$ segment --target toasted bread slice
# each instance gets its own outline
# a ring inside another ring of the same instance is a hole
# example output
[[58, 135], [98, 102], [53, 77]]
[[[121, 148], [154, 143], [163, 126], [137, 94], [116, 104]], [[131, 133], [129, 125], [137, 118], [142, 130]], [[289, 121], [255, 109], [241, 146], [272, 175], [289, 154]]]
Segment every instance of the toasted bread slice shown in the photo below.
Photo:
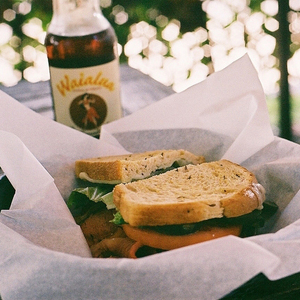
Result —
[[75, 163], [75, 173], [77, 177], [91, 182], [115, 184], [123, 182], [124, 183], [149, 177], [154, 172], [160, 169], [166, 169], [172, 166], [176, 161], [180, 167], [189, 164], [197, 164], [202, 163], [205, 161], [204, 157], [195, 155], [185, 150], [157, 150], [155, 151], [151, 151], [126, 155], [110, 156], [87, 159], [77, 160]]
[[196, 165], [189, 165], [143, 180], [126, 184], [120, 184], [115, 186], [113, 195], [115, 204], [125, 221], [132, 226], [149, 226], [193, 223], [213, 218], [230, 217], [235, 217], [249, 213], [256, 209], [261, 209], [264, 198], [264, 190], [262, 186], [258, 184], [254, 175], [246, 169], [241, 166], [226, 160], [204, 163]]

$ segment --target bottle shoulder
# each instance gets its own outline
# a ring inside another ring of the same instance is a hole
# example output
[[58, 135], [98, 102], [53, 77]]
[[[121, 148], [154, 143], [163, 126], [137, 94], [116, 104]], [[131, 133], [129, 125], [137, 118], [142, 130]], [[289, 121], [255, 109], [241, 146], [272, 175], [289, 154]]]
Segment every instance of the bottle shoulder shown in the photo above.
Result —
[[47, 34], [45, 41], [45, 46], [46, 46], [49, 65], [52, 66], [67, 68], [72, 68], [92, 66], [107, 63], [118, 58], [117, 49], [117, 41], [114, 30], [110, 27], [109, 29], [93, 34], [82, 36], [71, 37], [54, 35], [50, 33]]
[[47, 29], [47, 33], [49, 33], [60, 36], [82, 36], [92, 34], [99, 32], [104, 31], [112, 27], [108, 20], [100, 13], [99, 14], [87, 15], [82, 15], [76, 18], [70, 14], [64, 15], [66, 14], [54, 14], [50, 23]]

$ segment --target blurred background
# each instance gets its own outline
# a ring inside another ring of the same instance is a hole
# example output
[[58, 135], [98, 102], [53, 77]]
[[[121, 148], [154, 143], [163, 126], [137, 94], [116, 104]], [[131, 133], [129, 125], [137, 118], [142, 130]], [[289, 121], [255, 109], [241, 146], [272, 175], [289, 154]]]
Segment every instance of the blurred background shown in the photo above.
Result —
[[[257, 70], [266, 95], [272, 124], [279, 135], [292, 140], [290, 126], [296, 134], [300, 134], [300, 0], [158, 0], [154, 1], [144, 0], [100, 0], [103, 13], [112, 24], [118, 37], [120, 53], [120, 62], [139, 70], [165, 85], [172, 87], [175, 92], [179, 92], [205, 79], [209, 74], [222, 69], [247, 52]], [[12, 87], [23, 79], [32, 83], [49, 80], [49, 71], [44, 42], [47, 28], [52, 16], [52, 0], [0, 0], [0, 85]]]

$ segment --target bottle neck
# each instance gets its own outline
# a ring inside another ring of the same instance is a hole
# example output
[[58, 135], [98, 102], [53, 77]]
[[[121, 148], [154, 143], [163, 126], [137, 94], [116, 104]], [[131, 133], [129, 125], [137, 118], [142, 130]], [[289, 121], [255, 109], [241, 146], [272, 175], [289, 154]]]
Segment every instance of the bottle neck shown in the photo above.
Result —
[[100, 6], [99, 0], [53, 0], [53, 16], [48, 28], [48, 32], [54, 34], [62, 36], [81, 36], [95, 33], [101, 31], [106, 30], [110, 25], [106, 18], [103, 15], [101, 11]]

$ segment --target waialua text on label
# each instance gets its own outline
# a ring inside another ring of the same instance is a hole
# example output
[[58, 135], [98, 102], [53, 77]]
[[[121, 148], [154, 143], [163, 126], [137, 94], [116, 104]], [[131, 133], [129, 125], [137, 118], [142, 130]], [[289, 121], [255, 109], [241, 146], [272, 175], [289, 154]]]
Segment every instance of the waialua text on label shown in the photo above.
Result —
[[59, 82], [56, 86], [61, 95], [64, 96], [66, 95], [66, 92], [70, 92], [74, 90], [82, 87], [91, 86], [96, 86], [103, 87], [109, 90], [110, 91], [114, 91], [115, 87], [115, 84], [107, 78], [102, 76], [102, 72], [100, 71], [95, 77], [91, 76], [89, 76], [85, 77], [84, 73], [80, 73], [80, 74], [79, 78], [70, 78], [69, 75], [64, 75], [64, 78], [61, 80]]

